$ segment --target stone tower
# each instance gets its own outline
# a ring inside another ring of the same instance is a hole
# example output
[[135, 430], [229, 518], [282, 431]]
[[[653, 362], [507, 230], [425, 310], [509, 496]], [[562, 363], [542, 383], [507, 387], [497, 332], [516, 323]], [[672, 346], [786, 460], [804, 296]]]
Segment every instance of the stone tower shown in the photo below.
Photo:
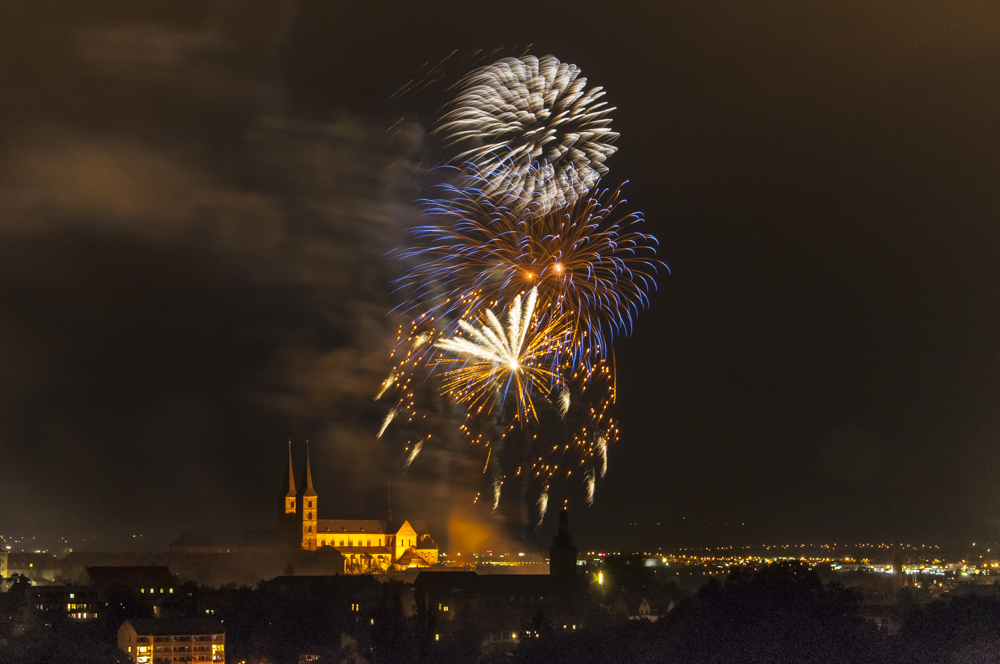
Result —
[[299, 546], [301, 539], [299, 532], [297, 512], [297, 495], [295, 487], [291, 449], [291, 440], [288, 444], [288, 453], [287, 466], [282, 494], [283, 505], [279, 520], [279, 535], [281, 543], [285, 545]]
[[577, 547], [573, 544], [572, 539], [568, 532], [568, 516], [566, 508], [560, 512], [558, 533], [553, 540], [553, 544], [550, 548], [550, 575], [567, 576], [574, 576], [577, 572]]
[[306, 460], [303, 478], [300, 484], [301, 488], [298, 497], [297, 504], [299, 519], [301, 526], [301, 545], [303, 549], [314, 551], [317, 547], [317, 539], [316, 532], [318, 516], [317, 500], [317, 494], [314, 490], [311, 475], [309, 452], [307, 440], [306, 451]]

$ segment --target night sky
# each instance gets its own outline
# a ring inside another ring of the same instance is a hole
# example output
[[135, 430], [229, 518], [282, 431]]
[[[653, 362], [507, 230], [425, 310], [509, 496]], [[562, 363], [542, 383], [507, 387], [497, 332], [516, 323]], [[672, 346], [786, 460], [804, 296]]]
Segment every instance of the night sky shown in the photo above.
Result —
[[[103, 537], [109, 544], [140, 533], [149, 547], [162, 547], [186, 527], [270, 527], [275, 521], [286, 440], [310, 441], [323, 518], [378, 518], [385, 513], [385, 482], [392, 479], [396, 514], [427, 519], [443, 544], [445, 521], [465, 504], [467, 479], [433, 465], [445, 456], [426, 453], [404, 477], [400, 451], [374, 437], [384, 411], [372, 398], [386, 372], [396, 324], [386, 313], [398, 302], [389, 285], [400, 269], [384, 253], [402, 243], [445, 151], [432, 130], [454, 81], [486, 53], [556, 55], [606, 90], [619, 138], [606, 183], [624, 182], [631, 209], [642, 210], [668, 267], [631, 337], [616, 341], [621, 435], [592, 508], [571, 507], [572, 532], [583, 546], [626, 547], [852, 541], [946, 542], [1000, 538], [1000, 270], [997, 266], [1000, 168], [1000, 9], [995, 2], [790, 1], [634, 3], [362, 3], [229, 2], [8, 3], [0, 12], [0, 501], [0, 535]], [[455, 51], [424, 91], [393, 98], [393, 92]]]

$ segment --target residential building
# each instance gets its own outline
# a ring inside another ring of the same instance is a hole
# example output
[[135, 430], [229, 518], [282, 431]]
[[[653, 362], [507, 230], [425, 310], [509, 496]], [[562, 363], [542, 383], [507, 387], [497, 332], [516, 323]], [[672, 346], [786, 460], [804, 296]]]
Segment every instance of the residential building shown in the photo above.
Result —
[[221, 621], [207, 618], [173, 618], [169, 619], [131, 619], [124, 622], [118, 631], [118, 647], [136, 664], [170, 664], [212, 662], [225, 664], [225, 633]]

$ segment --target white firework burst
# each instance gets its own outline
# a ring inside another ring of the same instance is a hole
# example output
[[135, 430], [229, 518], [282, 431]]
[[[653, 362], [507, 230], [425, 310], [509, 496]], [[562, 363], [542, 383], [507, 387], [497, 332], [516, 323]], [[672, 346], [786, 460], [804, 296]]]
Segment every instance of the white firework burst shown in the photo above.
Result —
[[546, 361], [558, 369], [558, 353], [569, 331], [562, 317], [539, 329], [532, 325], [538, 295], [537, 288], [533, 288], [523, 303], [520, 295], [516, 295], [508, 313], [508, 324], [506, 328], [492, 311], [487, 309], [481, 319], [481, 325], [477, 327], [461, 319], [458, 326], [470, 337], [457, 336], [437, 341], [436, 346], [455, 355], [461, 359], [441, 359], [441, 364], [458, 363], [458, 368], [449, 370], [446, 375], [444, 388], [461, 402], [482, 403], [492, 407], [492, 401], [502, 401], [508, 392], [513, 393], [520, 417], [536, 416], [530, 393], [560, 379], [560, 375], [543, 365]]
[[587, 470], [585, 474], [586, 488], [586, 498], [588, 505], [592, 505], [594, 501], [596, 482], [595, 473], [592, 468]]
[[619, 136], [610, 129], [612, 107], [600, 100], [605, 94], [601, 86], [586, 89], [588, 79], [581, 77], [579, 68], [548, 55], [543, 57], [506, 58], [474, 72], [468, 76], [452, 110], [444, 118], [440, 130], [449, 133], [451, 143], [470, 145], [458, 158], [475, 163], [488, 176], [485, 194], [507, 205], [536, 204], [542, 212], [571, 203], [584, 195], [607, 171], [604, 161], [617, 150], [611, 143]]

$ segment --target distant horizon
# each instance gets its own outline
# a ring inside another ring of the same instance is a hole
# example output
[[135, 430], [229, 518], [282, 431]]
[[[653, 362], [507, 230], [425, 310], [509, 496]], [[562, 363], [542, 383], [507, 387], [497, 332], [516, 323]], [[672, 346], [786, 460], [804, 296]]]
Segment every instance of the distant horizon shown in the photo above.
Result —
[[[706, 553], [770, 552], [778, 556], [785, 554], [832, 552], [847, 552], [851, 550], [890, 554], [900, 547], [903, 552], [916, 554], [938, 552], [953, 556], [957, 551], [990, 553], [1000, 559], [1000, 540], [957, 540], [938, 542], [880, 542], [876, 541], [838, 542], [783, 542], [757, 543], [735, 542], [731, 544], [648, 544], [644, 546], [595, 546], [591, 543], [583, 545], [573, 536], [580, 555], [586, 552], [600, 552], [618, 554], [661, 552], [665, 554]], [[109, 536], [67, 541], [62, 543], [49, 541], [35, 536], [35, 544], [29, 544], [24, 539], [0, 533], [0, 549], [21, 553], [46, 553], [69, 549], [76, 551], [115, 552], [163, 551], [168, 549], [171, 542], [183, 533], [179, 532], [161, 545], [150, 538], [139, 535], [124, 538]], [[461, 553], [482, 552], [493, 547], [494, 553], [545, 553], [547, 546], [534, 549], [528, 546], [506, 549], [486, 543], [476, 549], [462, 549]], [[458, 552], [441, 547], [450, 556]]]

